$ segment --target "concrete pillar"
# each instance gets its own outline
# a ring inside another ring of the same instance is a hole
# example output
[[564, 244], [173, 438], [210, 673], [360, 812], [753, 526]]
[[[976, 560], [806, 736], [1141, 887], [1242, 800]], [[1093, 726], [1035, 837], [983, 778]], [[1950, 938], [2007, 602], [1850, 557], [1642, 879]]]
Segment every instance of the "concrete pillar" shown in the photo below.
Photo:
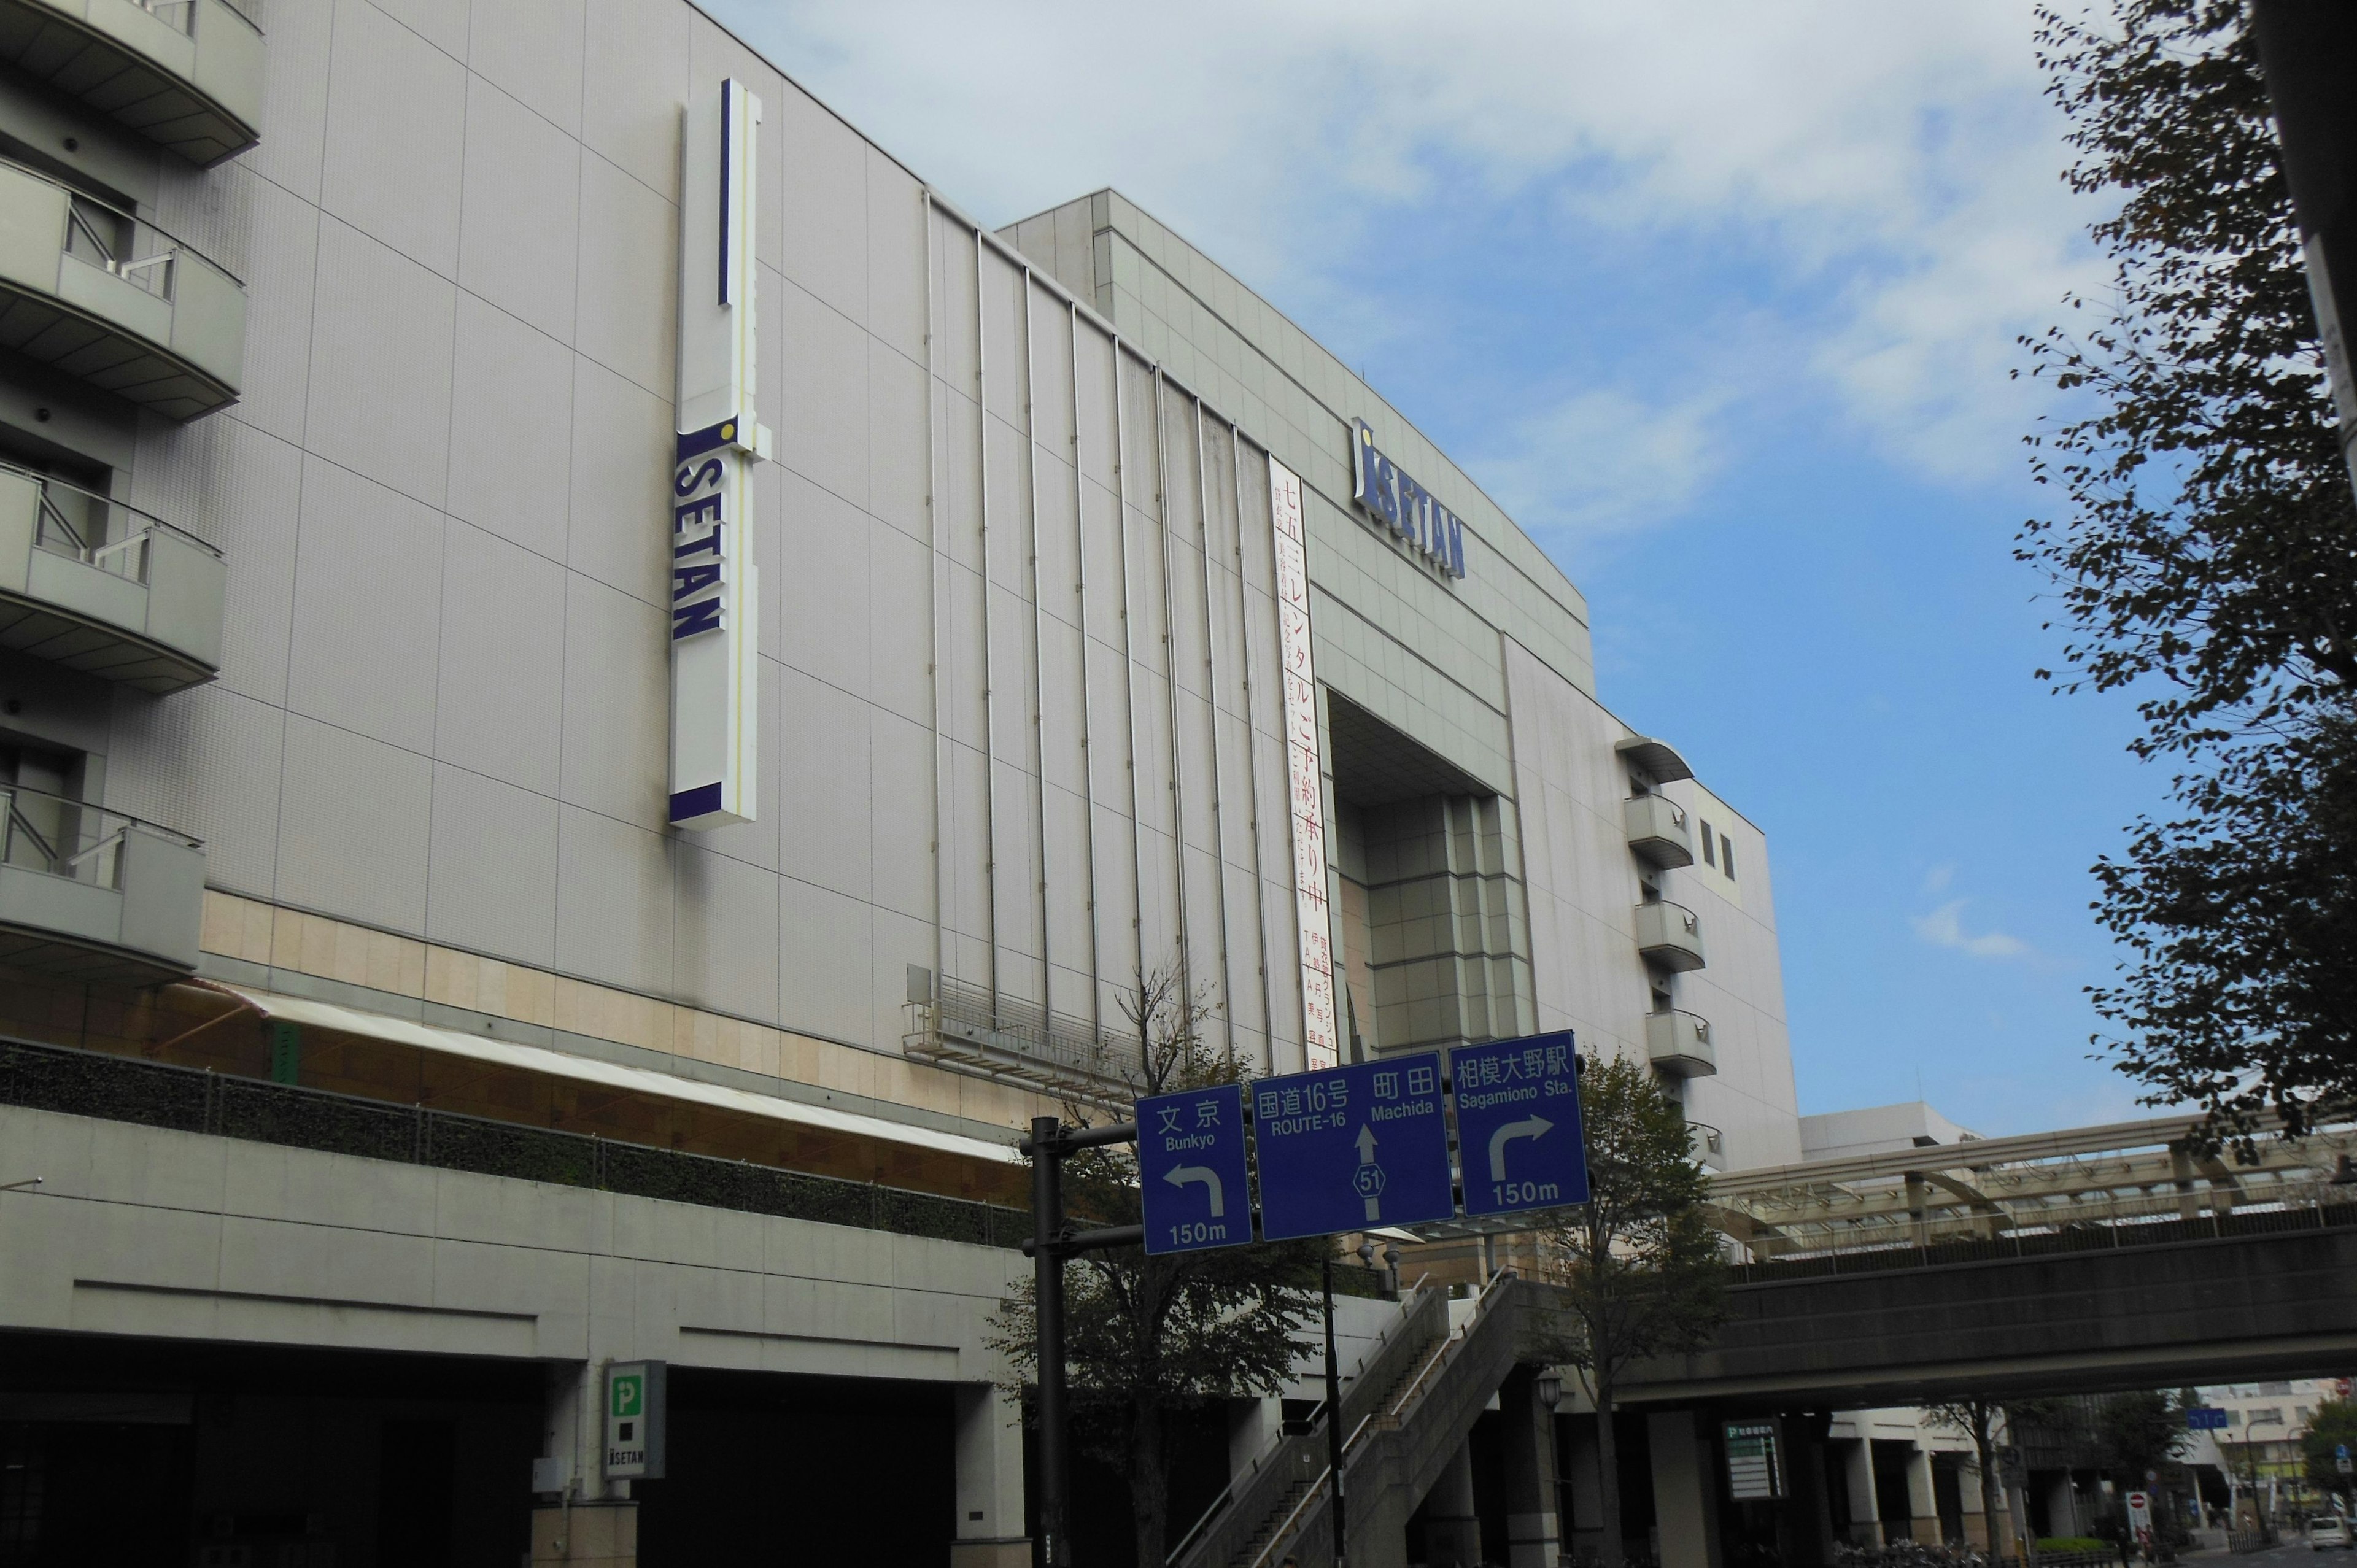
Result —
[[1790, 1499], [1781, 1520], [1781, 1541], [1787, 1563], [1808, 1564], [1831, 1563], [1835, 1537], [1830, 1516], [1825, 1467], [1830, 1459], [1825, 1436], [1831, 1418], [1823, 1412], [1787, 1414], [1779, 1422], [1788, 1460]]
[[1232, 1478], [1242, 1476], [1274, 1442], [1282, 1422], [1282, 1402], [1277, 1397], [1231, 1401], [1229, 1410], [1228, 1472]]
[[537, 1491], [531, 1524], [531, 1563], [565, 1564], [572, 1568], [637, 1568], [637, 1507], [626, 1481], [608, 1482], [602, 1472], [604, 1363], [594, 1360], [552, 1367], [544, 1405], [543, 1460], [535, 1468], [535, 1484], [547, 1483], [546, 1489]]
[[1603, 1500], [1596, 1415], [1591, 1413], [1563, 1418], [1558, 1430], [1568, 1445], [1567, 1461], [1563, 1471], [1570, 1482], [1569, 1520], [1558, 1522], [1568, 1555], [1592, 1559], [1603, 1555]]
[[1556, 1509], [1553, 1410], [1537, 1393], [1538, 1370], [1520, 1366], [1505, 1380], [1499, 1391], [1509, 1568], [1556, 1568], [1560, 1547]]
[[1480, 1521], [1475, 1505], [1470, 1442], [1460, 1444], [1423, 1501], [1425, 1563], [1428, 1568], [1479, 1568], [1482, 1562]]
[[1939, 1544], [1943, 1534], [1939, 1518], [1931, 1451], [1917, 1444], [1910, 1451], [1907, 1474], [1910, 1513], [1912, 1517], [1912, 1539], [1919, 1543]]
[[1717, 1510], [1718, 1487], [1692, 1411], [1677, 1411], [1649, 1415], [1648, 1429], [1661, 1568], [1722, 1568]]
[[1842, 1446], [1849, 1511], [1846, 1528], [1846, 1539], [1854, 1545], [1874, 1547], [1885, 1543], [1872, 1459], [1872, 1440], [1863, 1436]]
[[1024, 1456], [1021, 1405], [1017, 1399], [991, 1385], [964, 1385], [955, 1391], [956, 1526], [951, 1554], [951, 1568], [1029, 1568], [1032, 1558], [1030, 1541], [1024, 1533]]

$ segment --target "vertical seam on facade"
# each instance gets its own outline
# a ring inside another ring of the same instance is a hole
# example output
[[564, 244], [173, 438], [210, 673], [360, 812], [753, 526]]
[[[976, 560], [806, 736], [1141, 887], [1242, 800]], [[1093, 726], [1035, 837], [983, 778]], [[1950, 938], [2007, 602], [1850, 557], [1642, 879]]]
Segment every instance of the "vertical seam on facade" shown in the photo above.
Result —
[[945, 914], [943, 846], [947, 835], [942, 814], [941, 705], [941, 582], [938, 503], [940, 457], [933, 406], [938, 392], [935, 361], [935, 275], [931, 265], [936, 229], [931, 188], [920, 185], [925, 321], [923, 347], [925, 357], [924, 416], [927, 465], [924, 499], [927, 545], [929, 718], [931, 731], [931, 848], [933, 899], [932, 994], [937, 1020], [945, 961]]
[[1116, 535], [1123, 598], [1121, 618], [1127, 756], [1125, 763], [1129, 785], [1133, 872], [1133, 951], [1135, 961], [1135, 978], [1142, 983], [1145, 971], [1143, 920], [1143, 826], [1138, 780], [1137, 705], [1135, 697], [1135, 656], [1131, 575], [1127, 543], [1126, 440], [1124, 344], [1117, 335], [1110, 339], [1113, 401], [1115, 423], [1114, 480], [1116, 509]]
[[1096, 844], [1097, 824], [1094, 810], [1094, 770], [1092, 686], [1090, 677], [1090, 640], [1087, 553], [1085, 532], [1084, 481], [1082, 470], [1080, 373], [1077, 306], [1068, 302], [1068, 331], [1075, 537], [1077, 569], [1076, 597], [1079, 635], [1081, 716], [1080, 737], [1082, 769], [1089, 942], [1090, 1017], [1092, 1046], [1103, 1045], [1103, 984]]
[[1194, 1000], [1191, 946], [1185, 871], [1186, 828], [1180, 769], [1178, 682], [1178, 648], [1169, 554], [1168, 468], [1162, 373], [1158, 363], [1154, 371], [1154, 416], [1158, 578], [1160, 583], [1168, 738], [1169, 791], [1172, 812], [1178, 956], [1183, 1015], [1192, 1010]]
[[1029, 579], [1034, 637], [1031, 663], [1031, 698], [1038, 854], [1036, 891], [1041, 976], [1039, 1002], [1042, 1011], [1043, 1039], [1049, 1037], [1049, 1015], [1052, 1014], [1053, 976], [1049, 896], [1048, 784], [1044, 760], [1045, 618], [1040, 597], [1039, 554], [1041, 546], [1038, 499], [1035, 350], [1032, 337], [1032, 275], [1029, 266], [1021, 269], [1023, 353], [1025, 371], [1025, 428]]
[[984, 283], [985, 251], [980, 228], [974, 229], [975, 375], [979, 535], [980, 622], [983, 659], [982, 715], [984, 753], [985, 919], [987, 947], [986, 977], [994, 1026], [998, 1021], [1000, 992], [996, 893], [996, 847], [994, 686], [995, 667], [990, 619], [991, 595], [987, 443], [986, 367], [986, 306]]
[[1232, 492], [1237, 528], [1235, 571], [1239, 616], [1238, 628], [1243, 654], [1240, 688], [1243, 698], [1245, 746], [1244, 755], [1249, 811], [1247, 824], [1251, 842], [1254, 895], [1254, 904], [1258, 957], [1255, 964], [1261, 1002], [1264, 1069], [1274, 1072], [1274, 1020], [1269, 972], [1267, 889], [1259, 819], [1264, 803], [1258, 792], [1250, 632], [1250, 597], [1244, 572], [1242, 471], [1243, 443], [1239, 427], [1230, 423]]
[[1232, 1068], [1234, 1060], [1233, 996], [1226, 876], [1223, 796], [1220, 757], [1216, 632], [1212, 587], [1210, 500], [1205, 472], [1203, 406], [1199, 397], [1193, 401], [1197, 491], [1205, 647], [1204, 651], [1205, 695], [1211, 785], [1211, 798], [1222, 997], [1222, 1017], [1228, 1065]]

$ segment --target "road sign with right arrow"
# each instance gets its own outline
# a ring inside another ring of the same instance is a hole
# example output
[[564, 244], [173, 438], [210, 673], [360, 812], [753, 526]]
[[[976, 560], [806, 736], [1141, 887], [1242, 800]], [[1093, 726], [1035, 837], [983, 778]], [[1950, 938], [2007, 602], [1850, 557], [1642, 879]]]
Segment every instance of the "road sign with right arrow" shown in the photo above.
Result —
[[1159, 1254], [1250, 1243], [1253, 1236], [1242, 1086], [1228, 1084], [1140, 1099], [1135, 1107], [1146, 1251]]
[[1264, 1234], [1268, 1240], [1334, 1233], [1445, 1219], [1454, 1213], [1439, 1057], [1417, 1054], [1259, 1080], [1251, 1086]]
[[1465, 1213], [1492, 1215], [1587, 1202], [1589, 1196], [1573, 1035], [1563, 1032], [1456, 1048], [1449, 1052], [1462, 1168]]

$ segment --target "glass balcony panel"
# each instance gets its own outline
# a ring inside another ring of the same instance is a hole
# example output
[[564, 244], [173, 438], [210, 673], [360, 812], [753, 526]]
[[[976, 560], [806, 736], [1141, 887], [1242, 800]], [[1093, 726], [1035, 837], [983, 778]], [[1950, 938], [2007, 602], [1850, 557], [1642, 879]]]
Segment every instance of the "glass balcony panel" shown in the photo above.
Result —
[[0, 346], [58, 368], [132, 403], [180, 421], [198, 417], [234, 401], [242, 383], [246, 300], [242, 282], [167, 231], [26, 166], [0, 160]]
[[219, 550], [160, 519], [53, 477], [0, 463], [0, 645], [149, 692], [166, 693], [212, 679], [219, 669], [225, 607], [226, 566]]
[[97, 805], [18, 785], [0, 783], [0, 962], [95, 980], [153, 983], [191, 972], [197, 958], [204, 875], [204, 854], [199, 841]]

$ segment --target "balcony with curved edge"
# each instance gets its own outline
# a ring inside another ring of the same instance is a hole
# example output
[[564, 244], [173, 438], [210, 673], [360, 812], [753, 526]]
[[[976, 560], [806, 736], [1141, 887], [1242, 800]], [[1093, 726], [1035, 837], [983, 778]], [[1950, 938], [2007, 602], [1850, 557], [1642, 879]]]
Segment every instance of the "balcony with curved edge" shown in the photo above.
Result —
[[1686, 972], [1702, 969], [1706, 963], [1697, 915], [1675, 903], [1662, 901], [1637, 905], [1635, 911], [1636, 940], [1640, 953], [1646, 961], [1671, 972]]
[[1647, 736], [1630, 736], [1616, 743], [1614, 750], [1625, 762], [1645, 773], [1658, 785], [1695, 778], [1692, 769], [1678, 752], [1666, 742]]
[[205, 863], [199, 840], [70, 798], [0, 783], [0, 962], [83, 980], [154, 984], [192, 973], [198, 959]]
[[237, 399], [242, 380], [246, 307], [244, 285], [231, 274], [155, 225], [20, 164], [0, 161], [0, 346], [54, 367], [139, 406], [183, 422], [214, 411]]
[[199, 166], [209, 166], [256, 145], [264, 90], [264, 38], [254, 22], [227, 0], [0, 0], [0, 58]]
[[1659, 1070], [1684, 1079], [1717, 1075], [1717, 1068], [1708, 1021], [1686, 1011], [1674, 1011], [1647, 1014], [1645, 1020], [1645, 1035], [1649, 1062]]
[[165, 694], [213, 679], [219, 671], [224, 620], [226, 566], [219, 550], [160, 519], [54, 478], [0, 463], [0, 646], [147, 692]]
[[1624, 832], [1631, 852], [1652, 865], [1664, 868], [1691, 866], [1696, 860], [1688, 814], [1684, 809], [1660, 794], [1648, 794], [1630, 798], [1623, 802]]

